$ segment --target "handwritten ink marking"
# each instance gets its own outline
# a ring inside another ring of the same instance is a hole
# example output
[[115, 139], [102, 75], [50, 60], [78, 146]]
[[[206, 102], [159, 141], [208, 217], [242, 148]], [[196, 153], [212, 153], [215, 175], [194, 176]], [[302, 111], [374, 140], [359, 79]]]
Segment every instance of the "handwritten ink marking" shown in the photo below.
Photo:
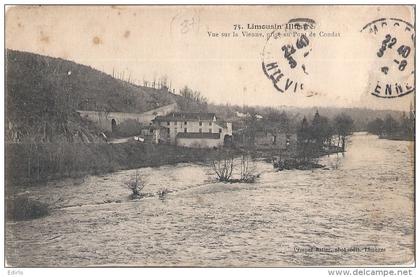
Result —
[[199, 31], [199, 26], [200, 20], [199, 16], [195, 11], [191, 10], [186, 10], [179, 13], [172, 18], [171, 23], [170, 30], [172, 35], [179, 35], [184, 36], [188, 34], [197, 34]]

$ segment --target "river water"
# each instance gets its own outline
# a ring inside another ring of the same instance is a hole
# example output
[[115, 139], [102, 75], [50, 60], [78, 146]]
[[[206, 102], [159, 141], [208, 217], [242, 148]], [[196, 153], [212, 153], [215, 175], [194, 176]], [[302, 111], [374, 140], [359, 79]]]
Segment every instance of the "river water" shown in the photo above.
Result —
[[214, 182], [211, 168], [205, 165], [184, 163], [178, 165], [139, 169], [138, 173], [147, 182], [144, 192], [155, 193], [165, 188], [173, 191], [162, 201], [156, 196], [133, 201], [128, 198], [129, 192], [123, 184], [135, 175], [136, 170], [127, 170], [101, 176], [90, 176], [82, 183], [75, 180], [66, 180], [27, 190], [25, 193], [35, 199], [49, 203], [53, 209], [50, 215], [41, 219], [6, 223], [6, 258], [9, 265], [22, 266], [244, 266], [384, 265], [412, 263], [414, 258], [414, 168], [413, 143], [401, 141], [380, 140], [375, 136], [359, 133], [350, 138], [347, 154], [325, 157], [320, 160], [331, 170], [300, 171], [296, 170], [275, 172], [271, 164], [261, 161], [255, 163], [256, 170], [262, 173], [261, 178], [254, 184], [226, 184]]

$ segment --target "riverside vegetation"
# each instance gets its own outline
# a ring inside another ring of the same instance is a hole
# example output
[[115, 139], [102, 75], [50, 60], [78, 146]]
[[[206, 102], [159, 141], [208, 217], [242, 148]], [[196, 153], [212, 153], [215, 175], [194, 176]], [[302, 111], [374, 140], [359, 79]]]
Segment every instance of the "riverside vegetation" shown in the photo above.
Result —
[[369, 122], [367, 126], [367, 130], [371, 133], [377, 135], [381, 138], [395, 140], [400, 140], [415, 141], [415, 117], [414, 113], [411, 109], [408, 116], [404, 112], [399, 119], [395, 119], [392, 115], [388, 114], [385, 119], [377, 118]]

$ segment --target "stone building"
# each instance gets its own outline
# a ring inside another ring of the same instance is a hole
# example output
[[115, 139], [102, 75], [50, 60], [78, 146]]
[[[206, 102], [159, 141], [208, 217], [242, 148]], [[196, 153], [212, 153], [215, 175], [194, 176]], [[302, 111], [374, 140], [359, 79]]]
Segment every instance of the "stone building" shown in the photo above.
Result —
[[180, 146], [189, 147], [203, 148], [220, 147], [232, 140], [232, 123], [226, 122], [218, 119], [214, 113], [196, 113], [174, 112], [163, 116], [158, 116], [153, 120], [155, 128], [154, 141], [156, 143], [166, 143]]

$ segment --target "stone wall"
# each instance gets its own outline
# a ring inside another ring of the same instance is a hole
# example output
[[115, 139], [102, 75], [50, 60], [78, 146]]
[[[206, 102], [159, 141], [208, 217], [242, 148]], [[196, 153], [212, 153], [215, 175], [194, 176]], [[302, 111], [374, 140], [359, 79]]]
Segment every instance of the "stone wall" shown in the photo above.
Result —
[[140, 123], [145, 125], [149, 125], [156, 116], [161, 115], [165, 115], [168, 113], [173, 112], [177, 110], [177, 103], [172, 104], [168, 105], [142, 113], [133, 113], [115, 112], [93, 111], [88, 111], [78, 110], [77, 112], [84, 118], [95, 123], [102, 131], [113, 132], [113, 121], [116, 127], [123, 122], [129, 120], [134, 120]]
[[198, 139], [192, 138], [177, 138], [176, 141], [177, 146], [180, 146], [194, 148], [211, 148], [215, 147], [217, 148], [223, 146], [223, 141], [219, 139], [203, 138], [196, 138]]

